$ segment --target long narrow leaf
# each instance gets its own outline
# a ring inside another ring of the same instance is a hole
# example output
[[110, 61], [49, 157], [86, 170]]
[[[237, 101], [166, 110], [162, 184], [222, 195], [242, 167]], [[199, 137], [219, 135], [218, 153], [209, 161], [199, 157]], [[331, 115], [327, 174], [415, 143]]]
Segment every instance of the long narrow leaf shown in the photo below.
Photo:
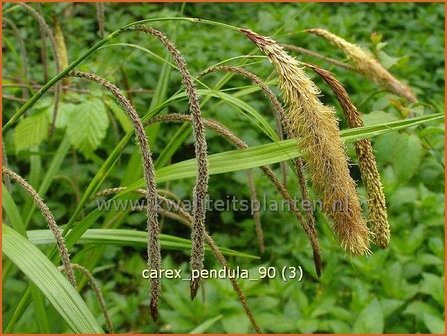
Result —
[[[88, 229], [76, 243], [79, 244], [109, 244], [122, 246], [147, 247], [147, 232], [141, 231], [121, 229]], [[175, 250], [184, 250], [189, 251], [191, 248], [191, 242], [190, 240], [164, 234], [160, 234], [160, 239], [161, 247], [166, 249]], [[32, 230], [27, 232], [30, 241], [35, 245], [50, 244], [56, 243], [50, 230]], [[220, 247], [222, 254], [230, 256], [235, 256], [255, 259], [259, 259], [259, 257], [229, 249]]]
[[19, 209], [17, 207], [11, 195], [8, 191], [4, 184], [2, 184], [2, 206], [5, 212], [8, 217], [13, 228], [22, 235], [26, 237], [26, 231], [25, 226], [20, 215]]
[[[292, 139], [285, 140], [238, 150], [234, 150], [211, 155], [209, 157], [209, 172], [211, 175], [238, 171], [268, 165], [295, 158], [300, 155], [296, 145], [296, 140]], [[432, 121], [441, 120], [444, 118], [444, 113], [434, 114], [377, 125], [367, 126], [359, 128], [349, 129], [340, 131], [342, 138], [347, 142], [352, 142], [360, 139], [369, 138], [390, 132]], [[156, 173], [158, 183], [185, 178], [195, 177], [196, 159], [190, 159], [161, 168]], [[129, 192], [143, 186], [143, 181], [140, 179], [127, 188], [123, 193]]]
[[78, 293], [56, 267], [40, 250], [21, 235], [10, 227], [3, 224], [2, 226], [3, 234], [2, 238], [3, 252], [13, 263], [35, 283], [44, 294], [49, 301], [61, 315], [75, 333], [103, 333], [103, 331]]

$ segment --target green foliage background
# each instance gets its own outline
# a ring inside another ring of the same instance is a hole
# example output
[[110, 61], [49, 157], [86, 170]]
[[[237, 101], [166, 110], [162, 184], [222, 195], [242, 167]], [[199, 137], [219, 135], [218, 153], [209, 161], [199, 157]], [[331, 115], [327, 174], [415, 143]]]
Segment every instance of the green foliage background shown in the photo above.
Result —
[[[337, 244], [325, 219], [317, 214], [324, 267], [320, 280], [315, 275], [309, 243], [290, 213], [262, 212], [266, 249], [260, 260], [232, 257], [230, 263], [253, 271], [259, 266], [303, 266], [304, 281], [285, 283], [279, 279], [240, 283], [255, 317], [264, 332], [395, 333], [443, 333], [444, 327], [444, 126], [438, 123], [379, 136], [373, 142], [387, 197], [392, 236], [390, 247], [382, 251], [374, 247], [372, 257], [348, 258]], [[307, 56], [295, 55], [300, 59], [330, 68], [345, 86], [369, 125], [400, 119], [404, 117], [444, 111], [444, 4], [292, 4], [186, 4], [182, 10], [180, 4], [105, 4], [106, 30], [110, 32], [129, 22], [145, 18], [183, 15], [205, 18], [251, 29], [285, 43], [294, 44], [343, 61], [344, 56], [327, 42], [299, 31], [307, 28], [322, 27], [372, 50], [392, 73], [409, 83], [423, 103], [402, 108], [400, 100], [359, 75]], [[63, 149], [62, 163], [44, 197], [59, 223], [66, 223], [73, 213], [84, 190], [96, 172], [129, 127], [127, 120], [109, 97], [95, 86], [82, 85], [87, 94], [66, 92], [60, 110], [58, 128], [51, 140], [46, 136], [51, 113], [52, 96], [48, 93], [15, 128], [3, 135], [10, 165], [38, 189], [55, 156]], [[103, 290], [117, 332], [223, 332], [244, 333], [253, 331], [228, 280], [207, 280], [200, 296], [192, 303], [189, 298], [188, 282], [164, 279], [160, 319], [151, 323], [148, 310], [147, 283], [139, 274], [145, 266], [144, 249], [118, 246], [97, 247], [88, 245], [73, 248], [73, 260], [92, 270]], [[165, 22], [154, 25], [175, 39], [193, 74], [225, 59], [250, 53], [254, 46], [234, 32], [203, 25]], [[159, 89], [163, 62], [134, 47], [112, 46], [100, 50], [79, 68], [105, 76], [121, 87]], [[91, 4], [43, 4], [42, 9], [49, 23], [55, 15], [61, 24], [66, 40], [69, 58], [73, 60], [98, 39], [95, 9]], [[259, 256], [253, 220], [248, 212], [208, 212], [206, 226], [219, 245]], [[204, 114], [222, 122], [251, 145], [266, 143], [269, 139], [235, 108], [216, 99], [205, 105]], [[40, 38], [35, 20], [17, 8], [3, 15], [16, 23], [25, 41], [28, 55], [29, 78], [42, 84], [42, 64], [40, 60]], [[134, 146], [128, 146], [103, 187], [127, 185], [142, 177], [140, 157]], [[227, 195], [245, 199], [250, 196], [244, 172], [211, 176], [209, 193], [212, 199], [226, 199]], [[36, 306], [30, 305], [18, 322], [14, 332], [66, 332], [70, 330], [47, 302], [48, 326], [36, 321]], [[8, 275], [3, 281], [3, 322], [7, 322], [28, 284], [22, 274], [11, 265]], [[6, 28], [3, 38], [3, 83], [15, 82], [8, 77], [20, 77], [20, 56], [14, 36]], [[145, 229], [144, 212], [128, 213], [110, 213], [101, 217], [93, 227]], [[114, 41], [142, 46], [163, 58], [166, 54], [158, 42], [140, 34], [124, 34]], [[178, 125], [168, 124], [160, 127], [156, 139], [151, 138], [156, 159], [177, 135]], [[132, 100], [141, 114], [165, 99], [152, 91], [132, 94]], [[164, 267], [188, 269], [188, 256], [185, 252], [164, 250]], [[269, 105], [259, 92], [242, 98], [274, 124]], [[169, 182], [165, 186], [182, 198], [191, 198], [192, 179]], [[258, 192], [276, 200], [280, 198], [265, 177], [256, 169], [255, 174]], [[193, 158], [192, 137], [187, 134], [184, 144], [174, 153], [171, 163]], [[102, 326], [104, 321], [92, 291], [86, 285], [80, 292]], [[163, 223], [163, 233], [188, 238], [189, 230], [166, 218]], [[29, 199], [15, 185], [12, 194], [25, 220], [31, 206]], [[232, 148], [209, 131], [209, 152], [216, 153]], [[246, 67], [266, 79], [273, 69], [266, 60]], [[180, 88], [180, 76], [174, 71], [168, 74], [166, 98]], [[321, 89], [323, 102], [339, 107], [327, 86], [309, 72]], [[21, 104], [4, 99], [3, 120], [8, 120]], [[353, 149], [349, 147], [353, 175], [359, 183], [359, 193], [365, 197]], [[39, 213], [33, 212], [28, 229], [42, 229], [45, 225]], [[187, 112], [186, 102], [169, 105], [168, 112]], [[235, 77], [224, 87], [229, 88], [248, 85], [244, 80]], [[204, 81], [212, 87], [222, 75], [208, 76]], [[210, 254], [206, 261], [207, 268], [219, 267]], [[21, 97], [21, 89], [4, 89], [5, 93]], [[297, 188], [296, 181], [289, 176], [289, 190], [293, 193]], [[340, 113], [341, 129], [347, 126]], [[50, 73], [54, 73], [54, 64], [50, 61]], [[72, 86], [81, 87], [75, 80]]]

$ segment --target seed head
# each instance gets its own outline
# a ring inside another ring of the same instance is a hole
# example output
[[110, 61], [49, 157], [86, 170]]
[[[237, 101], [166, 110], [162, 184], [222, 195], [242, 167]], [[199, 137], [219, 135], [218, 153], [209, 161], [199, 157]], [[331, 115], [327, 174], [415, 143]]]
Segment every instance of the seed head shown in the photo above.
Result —
[[384, 68], [372, 54], [332, 33], [323, 29], [318, 28], [316, 29], [308, 29], [307, 32], [320, 36], [326, 39], [342, 50], [355, 65], [358, 70], [359, 71], [369, 78], [373, 79], [374, 81], [387, 87], [393, 92], [405, 98], [410, 102], [413, 103], [417, 101], [417, 99], [412, 91], [410, 87], [400, 81]]
[[304, 72], [297, 61], [286, 53], [281, 46], [271, 39], [257, 34], [249, 30], [240, 30], [266, 54], [274, 65], [279, 77], [280, 87], [288, 107], [287, 116], [288, 120], [284, 125], [289, 125], [290, 131], [297, 139], [299, 148], [307, 164], [313, 185], [322, 198], [323, 202], [323, 210], [334, 222], [334, 230], [343, 248], [352, 255], [362, 255], [369, 252], [368, 230], [365, 222], [361, 215], [361, 207], [356, 193], [355, 184], [349, 174], [348, 164], [344, 146], [341, 140], [334, 110], [322, 104], [317, 96], [320, 92], [317, 87]]
[[[390, 235], [390, 229], [387, 218], [386, 203], [380, 176], [378, 170], [371, 143], [368, 139], [361, 139], [355, 143], [355, 147], [359, 163], [361, 174], [367, 191], [368, 205], [368, 223], [371, 233], [373, 242], [380, 247], [384, 248], [389, 245]], [[330, 72], [313, 65], [307, 64], [311, 68], [325, 80], [330, 85], [338, 100], [346, 117], [349, 127], [363, 127], [363, 122], [357, 109], [350, 98], [346, 90], [340, 82]]]

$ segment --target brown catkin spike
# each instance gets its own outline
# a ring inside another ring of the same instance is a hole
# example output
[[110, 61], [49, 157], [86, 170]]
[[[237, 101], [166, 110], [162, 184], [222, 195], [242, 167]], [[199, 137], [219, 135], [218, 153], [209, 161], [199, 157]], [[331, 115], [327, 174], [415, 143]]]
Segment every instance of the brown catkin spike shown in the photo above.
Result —
[[[368, 202], [368, 208], [369, 226], [372, 236], [372, 241], [381, 248], [387, 247], [390, 240], [390, 229], [387, 217], [386, 202], [380, 175], [378, 171], [371, 142], [367, 139], [361, 139], [354, 144], [359, 162], [360, 171], [366, 187]], [[341, 106], [350, 127], [353, 128], [363, 126], [363, 122], [357, 109], [350, 98], [346, 90], [340, 82], [336, 79], [332, 73], [328, 71], [315, 66], [306, 64], [310, 67], [326, 81], [332, 89], [336, 96]]]
[[[172, 218], [186, 225], [190, 228], [192, 228], [193, 218], [189, 213], [178, 204], [167, 198], [159, 195], [159, 202], [167, 205], [169, 209], [178, 212], [179, 216], [178, 217], [172, 216], [172, 212], [159, 208], [158, 209], [159, 212]], [[230, 278], [232, 285], [237, 294], [242, 305], [253, 327], [257, 333], [262, 333], [248, 305], [245, 297], [236, 279]], [[206, 244], [210, 247], [211, 251], [221, 265], [224, 267], [230, 268], [224, 256], [221, 252], [211, 236], [205, 231], [205, 238]], [[117, 187], [103, 190], [95, 194], [93, 198], [114, 194], [126, 190], [126, 187]], [[146, 194], [146, 190], [142, 189], [135, 189], [134, 192], [144, 195]], [[180, 116], [189, 117], [188, 115], [178, 115]]]
[[[58, 55], [59, 55], [58, 61], [59, 63], [59, 69], [64, 69], [68, 67], [69, 63], [67, 50], [64, 35], [61, 27], [56, 17], [54, 17], [54, 36]], [[65, 77], [62, 81], [63, 85], [68, 85], [69, 83], [69, 79]]]
[[53, 215], [43, 200], [34, 188], [24, 179], [19, 175], [14, 172], [8, 168], [2, 165], [2, 173], [19, 184], [31, 197], [36, 205], [40, 210], [46, 221], [55, 238], [57, 247], [68, 279], [72, 286], [76, 288], [76, 281], [73, 269], [70, 262], [69, 253], [64, 241], [64, 239], [55, 220]]
[[[147, 250], [148, 256], [148, 267], [157, 271], [161, 269], [161, 256], [159, 238], [160, 231], [157, 212], [157, 197], [158, 199], [155, 177], [155, 170], [147, 137], [141, 120], [133, 106], [116, 86], [107, 80], [92, 74], [75, 71], [71, 71], [68, 76], [83, 78], [97, 83], [109, 91], [123, 108], [133, 124], [140, 148], [142, 153], [143, 163], [143, 170], [147, 191], [146, 195], [147, 203], [147, 216], [148, 246]], [[159, 279], [154, 278], [150, 280], [150, 294], [151, 300], [150, 305], [152, 318], [156, 320], [158, 316], [158, 303], [161, 292], [161, 284]]]
[[[195, 154], [197, 161], [197, 175], [193, 195], [193, 226], [191, 234], [192, 246], [191, 258], [190, 262], [192, 270], [197, 270], [200, 272], [203, 268], [205, 251], [204, 250], [205, 217], [206, 215], [206, 199], [208, 188], [208, 182], [209, 178], [208, 171], [207, 145], [200, 107], [199, 99], [193, 79], [187, 67], [186, 62], [181, 54], [171, 40], [170, 40], [161, 32], [151, 27], [147, 27], [143, 25], [134, 25], [127, 29], [142, 31], [157, 38], [165, 47], [172, 56], [175, 63], [182, 77], [182, 82], [185, 88], [189, 101], [191, 115], [195, 149]], [[191, 298], [194, 299], [197, 293], [200, 283], [200, 278], [191, 281]]]
[[390, 89], [392, 92], [405, 98], [412, 103], [417, 102], [417, 99], [410, 87], [397, 79], [387, 70], [380, 63], [371, 53], [364, 50], [358, 46], [345, 40], [342, 38], [324, 29], [316, 28], [318, 29], [311, 29], [305, 30], [308, 32], [324, 38], [342, 50], [355, 65], [359, 72], [378, 83]]
[[353, 255], [363, 255], [369, 253], [368, 229], [364, 220], [361, 215], [361, 209], [354, 182], [349, 173], [347, 158], [344, 146], [340, 137], [334, 110], [322, 104], [318, 98], [319, 90], [301, 68], [296, 60], [288, 55], [281, 46], [271, 39], [257, 34], [249, 30], [241, 29], [241, 31], [263, 51], [274, 65], [279, 76], [281, 90], [288, 106], [288, 124], [297, 139], [299, 147], [308, 166], [314, 187], [321, 197], [325, 214], [335, 222], [333, 227], [342, 247], [349, 253]]
[[[56, 67], [56, 71], [58, 74], [62, 70], [59, 66], [59, 56], [57, 48], [55, 39], [52, 31], [41, 14], [32, 7], [25, 3], [15, 3], [24, 8], [37, 20], [39, 24], [41, 29], [43, 29], [50, 40], [50, 44], [53, 51]], [[55, 92], [53, 112], [51, 127], [50, 126], [49, 132], [50, 136], [53, 132], [55, 127], [61, 92], [61, 83], [58, 81], [55, 85]]]
[[[313, 253], [316, 272], [319, 278], [321, 274], [322, 265], [321, 264], [321, 253], [318, 239], [318, 235], [314, 225], [311, 225], [315, 222], [306, 221], [297, 208], [294, 201], [284, 185], [276, 176], [271, 168], [264, 166], [261, 169], [270, 180], [278, 191], [291, 207], [293, 213], [298, 221], [302, 226], [311, 243]], [[235, 146], [239, 148], [248, 148], [247, 144], [228, 129], [216, 121], [204, 119], [204, 126], [211, 129], [227, 140]], [[191, 116], [173, 113], [170, 114], [160, 115], [149, 120], [148, 123], [167, 121], [182, 122], [186, 122], [191, 120]], [[311, 216], [311, 213], [307, 211], [306, 216]], [[304, 176], [302, 178], [304, 181]]]
[[[89, 270], [82, 266], [78, 264], [73, 264], [72, 262], [71, 266], [75, 269], [81, 272], [87, 279], [94, 293], [97, 298], [100, 308], [103, 313], [109, 333], [113, 335], [114, 331], [112, 321], [106, 307], [105, 301], [100, 288], [98, 284], [93, 276], [89, 271]], [[62, 265], [59, 269], [65, 269]]]

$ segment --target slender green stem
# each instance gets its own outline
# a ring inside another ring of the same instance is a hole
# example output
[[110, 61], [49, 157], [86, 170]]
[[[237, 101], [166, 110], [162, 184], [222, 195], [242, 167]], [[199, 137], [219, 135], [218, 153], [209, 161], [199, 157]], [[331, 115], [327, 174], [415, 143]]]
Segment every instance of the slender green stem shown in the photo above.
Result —
[[133, 25], [159, 21], [185, 21], [195, 23], [201, 23], [229, 29], [235, 31], [239, 31], [239, 28], [226, 24], [209, 20], [205, 20], [196, 18], [182, 17], [165, 17], [163, 18], [155, 18], [138, 21], [128, 24], [113, 32], [109, 35], [98, 42], [92, 47], [86, 51], [74, 61], [66, 68], [50, 80], [29, 99], [11, 118], [2, 128], [3, 133], [7, 131], [17, 120], [41, 98], [45, 92], [46, 92], [73, 69], [80, 64], [102, 46], [122, 33]]

